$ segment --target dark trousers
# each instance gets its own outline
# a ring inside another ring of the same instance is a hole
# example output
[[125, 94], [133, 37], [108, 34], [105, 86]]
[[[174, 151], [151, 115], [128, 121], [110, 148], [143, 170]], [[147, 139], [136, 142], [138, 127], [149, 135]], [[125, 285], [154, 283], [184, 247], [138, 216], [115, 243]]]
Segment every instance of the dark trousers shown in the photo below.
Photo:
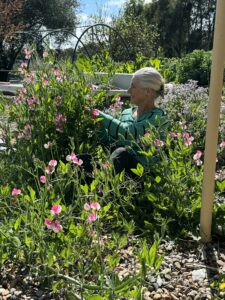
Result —
[[134, 178], [136, 176], [131, 170], [132, 168], [136, 168], [138, 163], [138, 162], [135, 157], [129, 153], [125, 147], [120, 147], [118, 148], [117, 148], [112, 152], [110, 157], [113, 163], [115, 171], [117, 174], [122, 172], [124, 170], [126, 175], [127, 174], [130, 177]]
[[[116, 174], [120, 173], [124, 170], [126, 175], [127, 175], [134, 178], [136, 176], [131, 170], [132, 168], [136, 168], [138, 163], [138, 162], [135, 157], [129, 153], [125, 147], [121, 147], [117, 148], [111, 153], [110, 158], [112, 161]], [[93, 171], [93, 167], [91, 162], [92, 158], [90, 154], [81, 154], [77, 156], [84, 161], [83, 162], [82, 166], [87, 173], [91, 173]], [[98, 168], [98, 164], [97, 162], [97, 166]]]

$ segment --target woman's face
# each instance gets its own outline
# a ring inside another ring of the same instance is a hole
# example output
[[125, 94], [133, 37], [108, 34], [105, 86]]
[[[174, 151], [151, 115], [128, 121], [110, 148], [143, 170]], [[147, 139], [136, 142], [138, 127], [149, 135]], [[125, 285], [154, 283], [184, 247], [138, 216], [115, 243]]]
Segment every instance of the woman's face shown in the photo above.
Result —
[[137, 105], [139, 105], [143, 100], [144, 102], [147, 93], [147, 89], [142, 87], [139, 82], [138, 78], [133, 78], [131, 82], [131, 84], [128, 90], [129, 95], [130, 93], [131, 99], [131, 103]]

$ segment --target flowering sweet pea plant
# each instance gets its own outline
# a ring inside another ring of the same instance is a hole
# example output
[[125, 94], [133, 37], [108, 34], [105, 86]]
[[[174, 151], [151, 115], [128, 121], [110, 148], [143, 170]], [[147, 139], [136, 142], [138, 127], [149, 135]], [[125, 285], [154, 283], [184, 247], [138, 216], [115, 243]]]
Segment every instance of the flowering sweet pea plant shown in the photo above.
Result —
[[[106, 110], [115, 117], [119, 116], [123, 104], [119, 96], [113, 98], [86, 77], [79, 68], [83, 65], [78, 62], [76, 67], [67, 62], [54, 63], [49, 51], [44, 51], [42, 64], [37, 66], [36, 72], [30, 72], [27, 60], [19, 68], [24, 86], [11, 100], [2, 98], [0, 108], [7, 121], [1, 123], [1, 138], [4, 143], [4, 150], [0, 150], [0, 222], [0, 264], [22, 268], [28, 277], [36, 276], [33, 282], [38, 282], [54, 292], [60, 291], [65, 299], [140, 299], [144, 297], [142, 291], [147, 279], [156, 276], [163, 258], [157, 254], [160, 239], [153, 233], [166, 231], [167, 237], [184, 236], [198, 229], [202, 179], [204, 164], [204, 142], [207, 114], [206, 110], [208, 94], [207, 89], [199, 88], [195, 82], [175, 86], [166, 96], [162, 103], [167, 112], [170, 125], [163, 139], [155, 128], [149, 128], [138, 144], [140, 154], [150, 163], [149, 168], [140, 164], [132, 170], [135, 176], [131, 179], [123, 172], [116, 175], [111, 161], [109, 149], [98, 144], [98, 110]], [[221, 178], [222, 170], [216, 177], [216, 196], [214, 218], [222, 229], [224, 225], [224, 201], [225, 181]], [[217, 168], [224, 165], [225, 157], [224, 117], [221, 118], [218, 148], [218, 157]], [[125, 277], [120, 271], [124, 264], [124, 251], [131, 248], [131, 252], [126, 258], [129, 262], [138, 261]], [[25, 54], [28, 61], [33, 54], [33, 50], [26, 50]], [[84, 157], [90, 158], [90, 172], [86, 171], [87, 162]], [[96, 71], [97, 58], [92, 65]], [[113, 64], [109, 64], [109, 70], [112, 71]], [[148, 242], [140, 237], [147, 236]], [[57, 299], [58, 295], [51, 295]]]

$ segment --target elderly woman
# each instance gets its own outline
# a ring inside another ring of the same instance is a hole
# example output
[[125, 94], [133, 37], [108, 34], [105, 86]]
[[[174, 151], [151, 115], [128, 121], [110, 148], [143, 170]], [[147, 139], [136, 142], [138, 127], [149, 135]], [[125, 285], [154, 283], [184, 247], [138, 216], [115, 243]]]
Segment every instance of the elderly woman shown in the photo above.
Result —
[[120, 118], [117, 119], [99, 110], [94, 110], [100, 119], [101, 124], [103, 128], [101, 132], [101, 137], [104, 144], [109, 143], [113, 152], [110, 154], [117, 174], [123, 170], [128, 174], [132, 176], [131, 168], [136, 168], [137, 163], [141, 163], [147, 169], [149, 165], [149, 160], [139, 153], [140, 149], [138, 144], [140, 137], [144, 136], [147, 132], [156, 131], [158, 132], [158, 138], [164, 138], [168, 122], [165, 112], [162, 109], [155, 106], [155, 101], [159, 96], [163, 96], [164, 92], [164, 82], [162, 77], [158, 71], [151, 67], [145, 67], [134, 73], [132, 79], [128, 92], [130, 94], [132, 107], [123, 111]]

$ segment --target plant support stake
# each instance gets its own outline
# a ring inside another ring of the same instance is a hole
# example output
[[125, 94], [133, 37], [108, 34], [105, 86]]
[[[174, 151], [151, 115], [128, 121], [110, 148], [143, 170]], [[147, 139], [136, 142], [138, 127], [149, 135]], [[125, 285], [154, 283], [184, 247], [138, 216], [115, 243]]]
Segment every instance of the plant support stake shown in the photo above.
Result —
[[209, 102], [208, 107], [208, 117], [206, 133], [205, 153], [204, 164], [204, 171], [202, 191], [202, 201], [200, 219], [200, 228], [201, 240], [208, 243], [211, 239], [211, 231], [212, 219], [213, 203], [215, 183], [215, 177], [216, 161], [218, 137], [218, 132], [220, 116], [220, 111], [224, 71], [225, 49], [225, 0], [217, 0], [215, 26], [212, 57], [212, 62], [210, 82]]

